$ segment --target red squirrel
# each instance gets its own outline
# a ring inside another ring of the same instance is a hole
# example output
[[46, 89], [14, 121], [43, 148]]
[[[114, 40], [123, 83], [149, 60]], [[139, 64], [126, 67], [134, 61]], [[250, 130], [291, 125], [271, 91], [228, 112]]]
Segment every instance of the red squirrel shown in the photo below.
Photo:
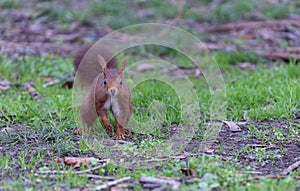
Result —
[[[90, 64], [94, 70], [89, 72], [98, 72], [98, 77], [94, 79], [93, 83], [86, 93], [83, 99], [80, 111], [81, 119], [85, 128], [84, 131], [88, 130], [89, 131], [93, 130], [94, 123], [98, 115], [99, 116], [104, 126], [108, 131], [112, 131], [112, 126], [109, 121], [107, 111], [111, 111], [116, 121], [116, 133], [114, 137], [116, 139], [123, 139], [125, 135], [131, 135], [131, 131], [125, 128], [129, 120], [132, 113], [132, 105], [130, 91], [122, 75], [127, 63], [127, 59], [123, 59], [119, 70], [118, 71], [116, 58], [113, 55], [107, 48], [99, 48], [95, 50], [91, 60], [99, 63]], [[92, 45], [82, 47], [75, 55], [75, 58], [73, 63], [76, 70], [80, 67], [87, 68], [89, 68], [88, 64], [81, 66], [79, 66], [84, 57], [89, 50], [92, 49]], [[91, 112], [90, 109], [95, 109], [97, 112]], [[93, 75], [89, 75], [85, 78], [87, 79]], [[89, 73], [85, 71], [84, 75]]]

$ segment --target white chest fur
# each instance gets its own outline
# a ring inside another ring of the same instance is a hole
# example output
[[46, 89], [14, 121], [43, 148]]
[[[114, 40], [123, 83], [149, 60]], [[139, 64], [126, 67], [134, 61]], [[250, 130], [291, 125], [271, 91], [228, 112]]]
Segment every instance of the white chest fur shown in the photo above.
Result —
[[107, 101], [105, 102], [104, 107], [104, 108], [108, 110], [111, 109], [113, 110], [111, 111], [115, 114], [113, 115], [119, 115], [120, 113], [120, 109], [118, 104], [117, 97], [114, 96], [114, 97], [109, 96]]

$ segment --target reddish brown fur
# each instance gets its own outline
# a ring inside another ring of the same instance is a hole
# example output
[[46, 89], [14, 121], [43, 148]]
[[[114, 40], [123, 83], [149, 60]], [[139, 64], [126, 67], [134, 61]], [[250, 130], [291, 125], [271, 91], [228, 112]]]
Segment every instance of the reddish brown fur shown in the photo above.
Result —
[[[114, 136], [116, 139], [120, 139], [124, 138], [124, 135], [129, 135], [132, 133], [125, 128], [129, 120], [132, 113], [132, 105], [131, 100], [130, 91], [126, 83], [122, 78], [122, 74], [124, 69], [126, 65], [127, 60], [125, 59], [123, 60], [119, 71], [117, 68], [117, 63], [115, 57], [107, 63], [106, 67], [102, 65], [102, 71], [96, 80], [87, 92], [83, 100], [81, 108], [81, 117], [84, 124], [88, 129], [89, 131], [93, 129], [94, 122], [98, 116], [99, 116], [104, 126], [107, 130], [111, 130], [112, 126], [109, 122], [106, 108], [104, 108], [104, 105], [109, 98], [110, 100], [109, 89], [116, 89], [116, 94], [114, 98], [117, 100], [118, 106], [120, 111], [121, 112], [117, 115], [113, 113], [117, 123], [116, 128], [116, 135]], [[74, 62], [74, 67], [77, 69], [86, 52], [90, 49], [92, 45], [83, 47], [78, 53], [75, 57]], [[99, 53], [105, 60], [107, 55], [112, 55], [106, 48], [103, 52], [102, 48]], [[105, 78], [107, 83], [104, 85]], [[120, 81], [123, 81], [121, 86]], [[95, 109], [96, 113], [92, 111]]]
[[[88, 51], [94, 45], [92, 44], [90, 45], [85, 45], [75, 53], [74, 57], [73, 64], [75, 68], [75, 70], [77, 70], [82, 60]], [[100, 53], [105, 59], [112, 57], [112, 53], [107, 49], [103, 48], [101, 48]], [[114, 56], [107, 64], [107, 67], [110, 68], [117, 68], [117, 62]]]

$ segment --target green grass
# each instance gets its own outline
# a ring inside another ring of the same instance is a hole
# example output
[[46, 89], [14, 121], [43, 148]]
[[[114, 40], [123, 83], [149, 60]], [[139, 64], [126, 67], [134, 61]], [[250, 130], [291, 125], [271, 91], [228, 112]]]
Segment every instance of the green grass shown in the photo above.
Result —
[[[69, 0], [65, 0], [58, 3], [55, 1], [46, 1], [34, 3], [33, 9], [48, 21], [55, 21], [66, 28], [72, 27], [75, 22], [86, 23], [92, 23], [103, 26], [108, 26], [115, 30], [124, 27], [135, 24], [152, 22], [165, 23], [169, 23], [179, 18], [191, 21], [194, 23], [199, 21], [204, 22], [217, 23], [232, 22], [251, 19], [254, 14], [266, 19], [279, 19], [286, 18], [292, 14], [298, 14], [300, 6], [298, 2], [294, 1], [275, 2], [271, 3], [267, 0], [261, 1], [256, 0], [242, 1], [236, 0], [222, 1], [216, 4], [215, 1], [209, 1], [205, 0], [197, 1], [188, 1], [183, 4], [170, 1], [161, 1], [157, 0], [149, 1], [135, 1], [129, 0], [119, 1], [115, 0], [111, 1], [107, 0], [90, 0], [83, 3], [75, 3]], [[23, 4], [16, 0], [0, 0], [0, 7], [4, 9], [24, 7], [28, 4]], [[190, 28], [177, 21], [176, 25], [185, 28]]]
[[[47, 78], [56, 79], [68, 78], [74, 71], [69, 59], [65, 60], [58, 57], [30, 57], [9, 59], [2, 57], [0, 75], [11, 81], [16, 85], [7, 90], [6, 96], [2, 95], [0, 104], [1, 114], [5, 119], [0, 122], [0, 126], [7, 126], [14, 129], [0, 132], [0, 144], [17, 148], [13, 153], [7, 152], [0, 157], [1, 174], [4, 178], [0, 187], [10, 190], [24, 190], [23, 186], [53, 190], [59, 188], [73, 188], [91, 184], [87, 177], [72, 174], [71, 167], [54, 163], [54, 158], [74, 152], [83, 155], [92, 151], [85, 143], [72, 133], [76, 129], [77, 125], [72, 109], [67, 108], [72, 105], [72, 90], [62, 88], [59, 84], [44, 89], [42, 86]], [[285, 64], [272, 63], [272, 67], [266, 67], [265, 60], [248, 53], [241, 53], [232, 54], [215, 53], [215, 57], [224, 75], [226, 87], [228, 107], [226, 108], [228, 120], [242, 120], [244, 113], [251, 119], [257, 121], [279, 119], [283, 120], [292, 118], [296, 112], [300, 111], [299, 105], [300, 99], [299, 66], [292, 62]], [[242, 164], [234, 164], [222, 161], [219, 157], [202, 156], [202, 157], [189, 157], [189, 163], [176, 159], [171, 159], [162, 163], [155, 168], [148, 169], [143, 167], [133, 171], [117, 165], [110, 164], [99, 169], [94, 173], [101, 175], [112, 175], [116, 177], [123, 177], [128, 175], [138, 180], [141, 175], [154, 176], [183, 177], [181, 169], [194, 169], [201, 181], [197, 180], [190, 184], [183, 184], [181, 190], [189, 190], [222, 188], [222, 190], [294, 190], [298, 184], [291, 177], [279, 180], [265, 179], [247, 182], [242, 180], [252, 176], [248, 174], [240, 175], [239, 171], [243, 168]], [[166, 105], [167, 117], [167, 125], [180, 123], [180, 108], [176, 92], [163, 83], [156, 81], [146, 81], [136, 87], [132, 93], [133, 104], [135, 109], [134, 117], [142, 121], [148, 121], [148, 112], [144, 111], [154, 99], [162, 102]], [[291, 123], [288, 137], [284, 136], [284, 132], [276, 128], [270, 129], [274, 137], [269, 137], [267, 133], [254, 127], [249, 127], [253, 136], [272, 141], [281, 141], [296, 140], [299, 132], [299, 125]], [[210, 95], [204, 78], [200, 77], [199, 79], [192, 79], [196, 89], [203, 119], [209, 119]], [[32, 100], [27, 92], [19, 86], [27, 81], [32, 81], [42, 98], [39, 102]], [[244, 152], [254, 156], [261, 162], [267, 157], [271, 158], [274, 153], [263, 149], [254, 149], [244, 148]], [[142, 140], [139, 148], [149, 152], [159, 144], [159, 136]], [[57, 175], [52, 179], [44, 175], [29, 172], [48, 170], [65, 170], [69, 173], [63, 175]], [[258, 64], [256, 71], [242, 71], [236, 65], [246, 60]], [[190, 65], [190, 61], [171, 53], [174, 60], [180, 60], [181, 64]], [[133, 147], [124, 147], [130, 154], [136, 152]], [[131, 62], [138, 58], [130, 57]], [[136, 189], [141, 189], [139, 185], [135, 185]], [[98, 184], [104, 183], [98, 179]], [[85, 169], [89, 167], [81, 167]]]
[[[247, 112], [248, 116], [253, 120], [278, 119], [286, 117], [292, 117], [299, 109], [299, 71], [300, 67], [292, 61], [287, 64], [272, 63], [270, 68], [264, 64], [269, 62], [262, 58], [256, 56], [250, 53], [245, 53], [241, 52], [235, 53], [228, 53], [216, 52], [214, 55], [221, 69], [221, 70], [230, 71], [230, 73], [225, 72], [224, 76], [226, 82], [227, 94], [229, 109], [228, 118], [236, 120], [241, 120], [244, 113]], [[242, 62], [250, 62], [250, 63], [259, 64], [254, 72], [245, 70], [245, 71], [237, 69], [237, 65]]]
[[[154, 22], [165, 23], [166, 20], [173, 20], [179, 17], [193, 21], [201, 21], [215, 23], [220, 23], [238, 21], [248, 19], [255, 13], [260, 14], [262, 18], [275, 19], [280, 19], [285, 18], [289, 15], [299, 13], [299, 4], [295, 2], [276, 2], [272, 3], [265, 1], [251, 0], [247, 1], [231, 0], [222, 2], [215, 4], [215, 2], [205, 0], [199, 1], [189, 1], [184, 3], [182, 8], [179, 7], [180, 3], [174, 3], [171, 1], [161, 1], [157, 0], [151, 1], [133, 1], [129, 0], [123, 1], [119, 1], [115, 0], [111, 1], [105, 0], [98, 1], [94, 0], [87, 1], [86, 3], [75, 6], [73, 5], [72, 1], [66, 0], [67, 1], [62, 1], [58, 4], [53, 1], [39, 3], [35, 9], [51, 21], [55, 20], [62, 25], [67, 27], [74, 22], [88, 23], [87, 22], [101, 23], [101, 26], [109, 26], [113, 29], [117, 29], [131, 25], [146, 22]], [[9, 1], [5, 0], [2, 4], [6, 7], [15, 1]]]
[[12, 8], [16, 8], [20, 7], [20, 1], [16, 0], [0, 0], [0, 7], [3, 8], [7, 8], [11, 9]]
[[[142, 176], [153, 176], [176, 177], [181, 177], [182, 175], [180, 171], [182, 169], [195, 171], [198, 177], [202, 177], [200, 181], [196, 179], [190, 184], [184, 184], [181, 186], [181, 190], [211, 190], [219, 188], [223, 190], [295, 190], [297, 187], [297, 182], [291, 178], [287, 178], [279, 180], [266, 179], [262, 178], [259, 182], [252, 180], [246, 181], [244, 180], [250, 176], [246, 175], [240, 175], [239, 172], [240, 167], [232, 165], [230, 162], [221, 162], [219, 158], [203, 156], [198, 158], [190, 157], [188, 161], [188, 166], [186, 166], [185, 162], [175, 159], [167, 161], [155, 169], [137, 169], [133, 171], [124, 168], [109, 164], [93, 172], [102, 175], [108, 174], [113, 175], [118, 178], [126, 176], [131, 176], [137, 180]], [[1, 186], [9, 190], [22, 190], [24, 189], [23, 185], [27, 185], [45, 190], [51, 190], [61, 188], [71, 188], [83, 186], [89, 182], [86, 176], [73, 174], [70, 167], [65, 166], [61, 169], [57, 164], [53, 163], [54, 164], [48, 164], [37, 169], [30, 164], [26, 164], [27, 170], [39, 171], [49, 170], [49, 165], [51, 170], [65, 170], [67, 173], [63, 175], [55, 175], [55, 185], [51, 180], [47, 178], [47, 175], [32, 173], [25, 173], [22, 178], [16, 178], [6, 182]], [[30, 162], [34, 165], [43, 159], [39, 156], [29, 158], [35, 162]], [[11, 165], [19, 165], [18, 163], [23, 160], [21, 157], [10, 162]], [[1, 169], [10, 175], [7, 166]], [[97, 184], [101, 184], [104, 182], [97, 179]], [[138, 185], [134, 185], [138, 190], [142, 188]], [[88, 167], [82, 167], [82, 170], [86, 169]]]
[[[187, 7], [184, 16], [186, 18], [190, 18], [202, 21], [206, 21], [216, 23], [233, 22], [248, 19], [255, 13], [260, 15], [260, 17], [268, 19], [279, 19], [286, 18], [290, 14], [295, 13], [299, 13], [299, 5], [295, 2], [292, 1], [288, 2], [275, 2], [271, 3], [268, 1], [262, 1], [254, 0], [244, 1], [234, 0], [224, 1], [215, 5], [215, 2], [208, 3], [204, 0], [205, 1], [201, 3], [187, 3]], [[206, 9], [201, 8], [200, 4], [208, 6]]]
[[[58, 21], [61, 25], [67, 25], [73, 22], [78, 21], [83, 23], [92, 21], [97, 21], [101, 20], [101, 25], [108, 25], [114, 29], [116, 29], [130, 25], [140, 23], [146, 20], [159, 20], [171, 18], [175, 17], [177, 13], [177, 6], [169, 2], [161, 1], [157, 0], [151, 1], [137, 1], [139, 2], [128, 0], [124, 1], [112, 0], [114, 1], [103, 0], [99, 1], [95, 0], [91, 0], [76, 8], [69, 8], [73, 1], [63, 1], [58, 7], [56, 2], [45, 2], [41, 4], [41, 8], [36, 9], [42, 13], [46, 11], [48, 20], [54, 20]], [[138, 13], [141, 16], [137, 16]]]
[[285, 66], [281, 65], [270, 69], [261, 68], [260, 71], [249, 75], [249, 72], [240, 72], [240, 76], [234, 79], [236, 84], [227, 86], [228, 103], [231, 111], [231, 118], [239, 120], [245, 111], [247, 111], [250, 118], [255, 120], [274, 119], [278, 119], [286, 117], [292, 117], [299, 108], [299, 92], [300, 88], [299, 84], [298, 73], [299, 67], [292, 64]]

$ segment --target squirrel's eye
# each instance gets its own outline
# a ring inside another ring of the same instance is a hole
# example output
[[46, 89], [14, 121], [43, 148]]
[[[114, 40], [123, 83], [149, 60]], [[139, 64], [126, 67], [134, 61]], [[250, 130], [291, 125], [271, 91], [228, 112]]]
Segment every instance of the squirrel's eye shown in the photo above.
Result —
[[107, 83], [106, 78], [104, 81], [104, 85], [108, 84]]
[[120, 85], [122, 85], [122, 81], [120, 81]]

